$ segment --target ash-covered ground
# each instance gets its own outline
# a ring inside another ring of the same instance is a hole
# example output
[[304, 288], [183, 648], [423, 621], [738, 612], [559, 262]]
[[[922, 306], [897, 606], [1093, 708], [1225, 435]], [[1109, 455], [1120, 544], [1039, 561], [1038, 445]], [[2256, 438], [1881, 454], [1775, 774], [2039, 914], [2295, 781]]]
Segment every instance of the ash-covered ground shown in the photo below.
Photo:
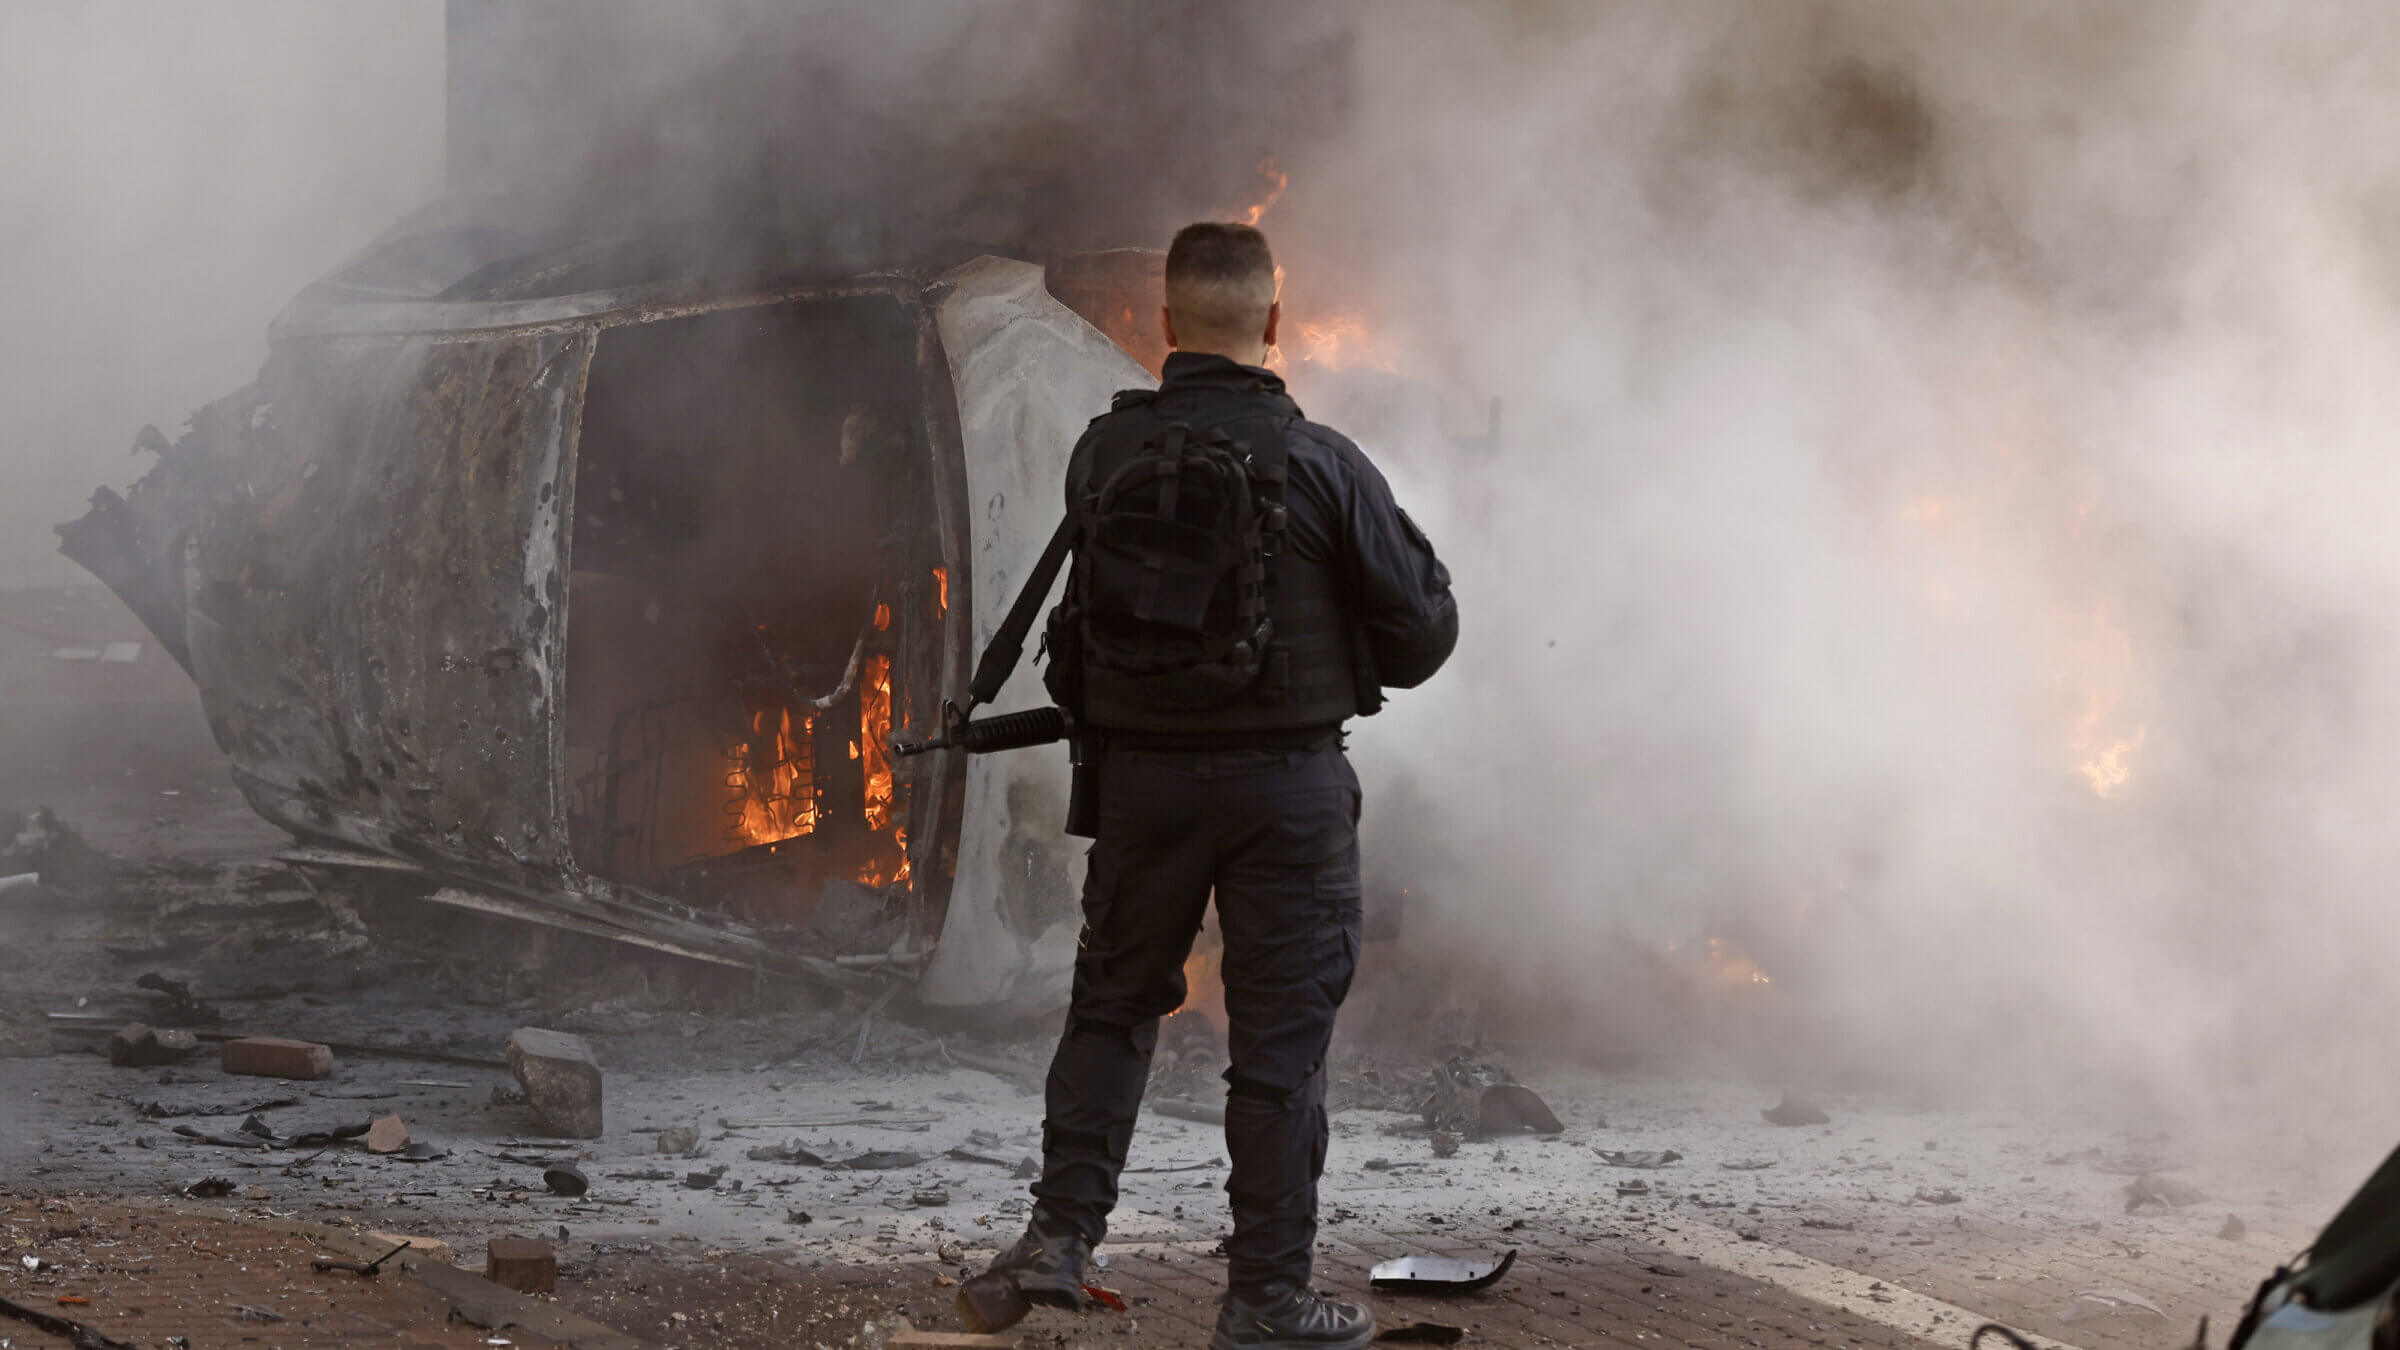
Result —
[[[51, 1053], [7, 1060], [0, 1104], [0, 1177], [38, 1195], [140, 1199], [439, 1238], [470, 1264], [495, 1234], [541, 1234], [558, 1242], [567, 1298], [624, 1298], [623, 1263], [700, 1282], [764, 1268], [768, 1283], [867, 1269], [919, 1281], [918, 1319], [1022, 1227], [1026, 1162], [1038, 1153], [1046, 1027], [985, 1036], [807, 989], [702, 996], [685, 973], [637, 962], [570, 979], [543, 939], [505, 928], [421, 933], [270, 857], [280, 840], [244, 825], [238, 801], [199, 786], [164, 799], [145, 786], [51, 824], [59, 881], [0, 891], [0, 989], [53, 1015]], [[1436, 1051], [1349, 1039], [1333, 1065], [1333, 1139], [1323, 1193], [1326, 1283], [1360, 1285], [1365, 1265], [1414, 1252], [1522, 1254], [1502, 1290], [1399, 1311], [1478, 1326], [1489, 1343], [1572, 1343], [1585, 1315], [1700, 1343], [1749, 1328], [1678, 1311], [1713, 1279], [1785, 1302], [1748, 1318], [1828, 1345], [1892, 1335], [1956, 1344], [1984, 1317], [2084, 1347], [2188, 1345], [2201, 1315], [2227, 1328], [2260, 1277], [2305, 1244], [2376, 1159], [2370, 1131], [2331, 1132], [2280, 1102], [2231, 1102], [2205, 1119], [2142, 1118], [2058, 1101], [1924, 1099], [1896, 1089], [1812, 1092], [1826, 1123], [1783, 1127], [1764, 1118], [1790, 1084], [1690, 1070], [1656, 1058], [1609, 1072], [1524, 1052], [1482, 1056], [1541, 1095], [1565, 1128], [1452, 1141], [1427, 1128]], [[1165, 1304], [1204, 1305], [1225, 1227], [1223, 1145], [1215, 1127], [1152, 1112], [1139, 1130], [1111, 1248], [1114, 1277], [1156, 1304], [1152, 1328], [1201, 1326]], [[225, 1074], [209, 1045], [178, 1066], [114, 1068], [103, 1051], [108, 1029], [132, 1021], [303, 1038], [342, 1046], [331, 1079], [301, 1083]], [[501, 1060], [508, 1032], [530, 1024], [584, 1036], [605, 1071], [606, 1132], [596, 1140], [548, 1140]], [[1157, 1099], [1209, 1099], [1222, 1055], [1207, 1023], [1190, 1014], [1170, 1021], [1153, 1090]], [[412, 1162], [347, 1143], [244, 1147], [246, 1121], [283, 1139], [394, 1114], [433, 1158]], [[545, 1189], [545, 1166], [571, 1159], [590, 1181], [573, 1199]], [[1043, 1312], [1060, 1336], [1122, 1332]], [[648, 1327], [669, 1340], [710, 1323]]]
[[[0, 1061], [0, 1181], [47, 1204], [154, 1203], [251, 1222], [296, 1220], [440, 1239], [471, 1269], [494, 1235], [539, 1235], [558, 1246], [561, 1304], [666, 1345], [782, 1345], [795, 1326], [842, 1345], [897, 1316], [948, 1327], [950, 1289], [1019, 1231], [1027, 1205], [1022, 1167], [1037, 1153], [1049, 1025], [977, 1028], [813, 988], [726, 987], [711, 975], [431, 907], [381, 904], [375, 892], [273, 859], [290, 841], [253, 817], [221, 775], [189, 704], [126, 717], [17, 717], [1, 874], [38, 869], [44, 881], [0, 890], [0, 997], [51, 1022], [43, 1053]], [[2380, 1154], [2385, 1131], [2257, 1097], [2174, 1118], [2130, 1107], [1798, 1082], [1660, 1053], [1594, 1058], [1476, 1039], [1472, 1018], [1392, 1016], [1408, 967], [1385, 951], [1364, 974], [1333, 1067], [1320, 1280], [1357, 1294], [1374, 1262], [1415, 1253], [1521, 1255], [1499, 1287], [1468, 1299], [1375, 1298], [1383, 1320], [1451, 1322], [1482, 1343], [1962, 1344], [1975, 1321], [1992, 1317], [2071, 1346], [2185, 1346], [2206, 1314], [2219, 1342], [2260, 1278], [2307, 1242]], [[1151, 1111], [1137, 1134], [1107, 1274], [1134, 1306], [1102, 1319], [1037, 1312], [1028, 1333], [1075, 1343], [1203, 1344], [1222, 1267], [1224, 1147], [1214, 1126]], [[548, 1140], [502, 1061], [507, 1033], [523, 1025], [567, 1030], [588, 1040], [605, 1075], [606, 1130], [598, 1140]], [[295, 1083], [222, 1073], [211, 1044], [176, 1066], [112, 1067], [105, 1034], [134, 1019], [202, 1033], [288, 1035], [342, 1046], [331, 1079]], [[1563, 1130], [1451, 1139], [1427, 1126], [1438, 1068], [1459, 1051], [1538, 1092]], [[1153, 1078], [1153, 1104], [1216, 1099], [1222, 1041], [1194, 1012], [1168, 1021]], [[247, 1121], [284, 1139], [395, 1114], [431, 1159], [409, 1162], [349, 1143], [243, 1147]], [[1826, 1123], [1779, 1127], [1761, 1115], [1792, 1087], [1814, 1096]], [[591, 1183], [580, 1198], [550, 1193], [542, 1173], [573, 1160]], [[138, 742], [79, 750], [101, 724], [142, 726]]]

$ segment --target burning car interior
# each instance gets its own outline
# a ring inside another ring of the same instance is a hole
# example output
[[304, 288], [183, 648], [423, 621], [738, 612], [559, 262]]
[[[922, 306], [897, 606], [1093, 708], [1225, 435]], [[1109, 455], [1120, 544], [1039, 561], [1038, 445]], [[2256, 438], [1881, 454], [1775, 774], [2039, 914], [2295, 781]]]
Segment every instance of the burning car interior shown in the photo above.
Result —
[[946, 804], [918, 801], [887, 752], [892, 732], [939, 682], [949, 578], [937, 530], [930, 440], [917, 409], [917, 333], [908, 313], [887, 297], [764, 305], [610, 330], [593, 356], [578, 452], [565, 704], [565, 750], [575, 789], [569, 817], [576, 860], [593, 875], [720, 904], [759, 926], [802, 926], [826, 903], [874, 896], [872, 928], [889, 946], [886, 919], [912, 923], [911, 823]]

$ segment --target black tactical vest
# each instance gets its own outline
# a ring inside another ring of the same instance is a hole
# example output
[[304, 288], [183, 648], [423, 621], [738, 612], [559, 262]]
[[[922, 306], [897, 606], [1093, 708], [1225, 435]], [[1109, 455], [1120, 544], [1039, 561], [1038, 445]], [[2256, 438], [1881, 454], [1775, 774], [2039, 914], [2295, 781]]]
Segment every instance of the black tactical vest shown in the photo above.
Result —
[[[1194, 736], [1288, 731], [1337, 725], [1359, 712], [1344, 604], [1338, 578], [1330, 564], [1298, 558], [1286, 541], [1266, 561], [1266, 614], [1272, 630], [1257, 679], [1234, 697], [1204, 708], [1167, 708], [1093, 672], [1082, 675], [1074, 712], [1083, 720], [1102, 729]], [[1260, 388], [1247, 393], [1126, 391], [1096, 424], [1069, 472], [1070, 497], [1080, 504], [1134, 457], [1153, 451], [1174, 423], [1202, 436], [1217, 431], [1245, 446], [1286, 439], [1286, 429], [1302, 412], [1288, 396]], [[1061, 614], [1071, 614], [1079, 602], [1072, 584]], [[1053, 631], [1054, 649], [1069, 635]]]

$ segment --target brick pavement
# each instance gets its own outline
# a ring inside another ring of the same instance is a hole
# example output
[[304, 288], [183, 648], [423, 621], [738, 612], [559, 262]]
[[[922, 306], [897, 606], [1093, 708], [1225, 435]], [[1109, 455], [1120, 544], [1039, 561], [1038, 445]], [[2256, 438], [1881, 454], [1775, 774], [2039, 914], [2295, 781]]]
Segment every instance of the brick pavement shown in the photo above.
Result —
[[[495, 1334], [449, 1319], [453, 1301], [404, 1274], [365, 1279], [348, 1272], [316, 1273], [310, 1261], [337, 1253], [303, 1235], [204, 1213], [144, 1209], [77, 1198], [0, 1195], [0, 1242], [9, 1250], [0, 1271], [0, 1294], [150, 1350], [184, 1338], [191, 1349], [367, 1346], [430, 1350], [489, 1347]], [[69, 1339], [0, 1316], [0, 1341], [20, 1350], [70, 1346]], [[499, 1338], [523, 1350], [542, 1350], [560, 1343], [513, 1329]]]
[[[1839, 1350], [1924, 1350], [1925, 1341], [1762, 1284], [1635, 1244], [1520, 1243], [1519, 1262], [1501, 1284], [1481, 1295], [1459, 1298], [1367, 1296], [1384, 1325], [1426, 1320], [1464, 1327], [1468, 1344], [1513, 1347], [1595, 1346], [1776, 1347], [1805, 1344]], [[608, 1254], [561, 1276], [560, 1304], [663, 1344], [724, 1350], [845, 1345], [867, 1319], [904, 1315], [921, 1328], [952, 1329], [956, 1270], [900, 1261], [878, 1268], [830, 1265], [811, 1268], [731, 1253], [697, 1265], [632, 1254]], [[1127, 1312], [1074, 1315], [1039, 1309], [1021, 1327], [1025, 1344], [1108, 1350], [1129, 1345], [1196, 1350], [1209, 1342], [1223, 1265], [1201, 1251], [1136, 1242], [1115, 1251], [1104, 1279], [1133, 1305]], [[1323, 1288], [1356, 1297], [1366, 1289], [1370, 1255], [1346, 1241], [1327, 1240], [1318, 1278]], [[1487, 1247], [1429, 1232], [1408, 1236], [1410, 1250], [1469, 1256]], [[1394, 1242], [1395, 1235], [1361, 1233], [1368, 1241]]]

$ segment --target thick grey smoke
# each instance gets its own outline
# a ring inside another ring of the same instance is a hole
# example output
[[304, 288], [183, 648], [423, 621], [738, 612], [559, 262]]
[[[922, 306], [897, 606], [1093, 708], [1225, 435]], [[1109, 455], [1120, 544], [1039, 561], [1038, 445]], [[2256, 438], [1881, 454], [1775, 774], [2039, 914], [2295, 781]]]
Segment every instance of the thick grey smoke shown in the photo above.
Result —
[[1460, 670], [1364, 738], [1411, 785], [1401, 835], [1468, 970], [1526, 991], [1580, 1033], [1636, 1039], [1674, 1018], [1753, 1019], [1760, 1055], [1794, 1073], [1874, 1070], [2212, 1095], [2244, 1082], [2382, 1082], [2380, 1040], [2363, 1013], [2394, 994], [2392, 876], [2396, 551], [2387, 521], [2395, 174], [2379, 147], [2396, 21], [2364, 4], [1929, 6], [1811, 3], [1379, 9], [1360, 30], [1360, 107], [1291, 193], [1290, 242], [1343, 249], [1411, 366], [1508, 399], [1505, 456], [1433, 477], [1439, 503], [1491, 498], [1488, 518], [1445, 521], [1469, 622]]
[[335, 5], [296, 0], [193, 6], [124, 0], [25, 0], [0, 7], [0, 451], [0, 586], [89, 580], [57, 556], [52, 524], [76, 515], [95, 484], [127, 482], [148, 465], [126, 458], [135, 430], [152, 422], [172, 433], [193, 408], [247, 383], [264, 357], [266, 323], [293, 294], [404, 212], [439, 194], [442, 174], [442, 9], [423, 0], [363, 0]]
[[[524, 222], [654, 234], [716, 261], [881, 266], [938, 244], [1041, 248], [1159, 242], [1183, 221], [1264, 196], [1263, 157], [1292, 176], [1263, 221], [1292, 273], [1286, 297], [1297, 320], [1347, 336], [1287, 344], [1304, 403], [1360, 432], [1459, 574], [1466, 645], [1433, 688], [1406, 697], [1358, 736], [1369, 777], [1371, 866], [1386, 891], [1407, 888], [1412, 957], [1485, 1001], [1513, 1035], [1733, 1048], [1795, 1076], [1968, 1074], [2009, 1083], [2112, 1083], [2137, 1096], [2194, 1098], [2249, 1082], [2381, 1081], [2380, 1044], [2356, 1010], [2386, 1003], [2400, 919], [2384, 895], [2400, 791], [2400, 555], [2385, 521], [2400, 179], [2378, 137], [2398, 109], [2382, 75], [2400, 57], [2400, 18], [2359, 0], [2186, 3], [453, 5], [473, 97], [453, 106], [453, 170], [462, 189]], [[215, 163], [224, 119], [191, 121], [192, 92], [121, 80], [122, 125], [92, 122], [85, 159], [146, 150], [125, 167], [127, 210], [149, 218], [90, 257], [143, 257], [154, 240], [183, 248], [172, 274], [211, 277], [178, 306], [144, 286], [50, 284], [36, 312], [86, 324], [82, 366], [20, 332], [0, 381], [100, 368], [95, 356], [135, 329], [160, 348], [130, 400], [114, 373], [76, 377], [32, 440], [100, 419], [128, 429], [241, 383], [255, 346], [191, 360], [206, 344], [175, 315], [250, 339], [298, 281], [342, 251], [195, 236], [159, 221], [242, 170]], [[249, 190], [286, 194], [330, 163], [363, 165], [358, 237], [416, 200], [421, 146], [370, 138], [339, 154], [298, 127]], [[87, 8], [12, 10], [10, 61]], [[1486, 399], [1505, 407], [1497, 455], [1450, 440], [1486, 430]], [[317, 77], [397, 79], [370, 54]]]

